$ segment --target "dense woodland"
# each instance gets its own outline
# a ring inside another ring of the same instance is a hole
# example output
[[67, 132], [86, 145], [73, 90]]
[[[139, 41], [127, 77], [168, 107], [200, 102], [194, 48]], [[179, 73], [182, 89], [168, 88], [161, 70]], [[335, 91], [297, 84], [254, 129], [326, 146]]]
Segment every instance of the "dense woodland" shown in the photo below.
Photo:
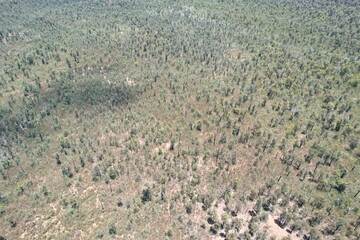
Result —
[[191, 240], [214, 239], [309, 239], [359, 239], [360, 233], [360, 18], [360, 2], [355, 0], [57, 0], [0, 0], [0, 239], [12, 240], [23, 239], [187, 239]]

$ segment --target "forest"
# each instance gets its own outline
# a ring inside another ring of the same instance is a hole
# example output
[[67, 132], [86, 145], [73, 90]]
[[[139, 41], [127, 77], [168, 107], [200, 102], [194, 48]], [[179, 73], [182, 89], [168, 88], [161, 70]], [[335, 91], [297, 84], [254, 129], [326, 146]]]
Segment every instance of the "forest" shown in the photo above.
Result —
[[322, 240], [360, 240], [360, 2], [355, 0], [44, 0], [0, 0], [0, 240], [154, 239], [207, 240]]

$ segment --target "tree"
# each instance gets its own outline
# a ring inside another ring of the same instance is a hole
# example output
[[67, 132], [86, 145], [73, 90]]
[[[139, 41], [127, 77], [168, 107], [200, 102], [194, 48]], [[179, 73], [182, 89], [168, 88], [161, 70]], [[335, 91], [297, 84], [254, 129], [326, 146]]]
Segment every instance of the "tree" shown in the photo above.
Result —
[[105, 184], [109, 185], [110, 191], [111, 193], [112, 191], [111, 180], [109, 176], [107, 175], [106, 175], [104, 180], [105, 182]]
[[152, 193], [150, 189], [151, 188], [146, 188], [148, 189], [144, 189], [142, 192], [142, 194], [141, 199], [143, 203], [144, 203], [148, 202], [152, 200]]
[[120, 196], [117, 200], [117, 205], [118, 207], [122, 207], [123, 206], [123, 202], [121, 197]]
[[287, 226], [287, 225], [291, 219], [291, 218], [290, 214], [285, 211], [283, 211], [280, 215], [278, 219], [278, 222], [279, 226], [283, 228]]
[[116, 235], [117, 231], [116, 226], [114, 224], [110, 224], [109, 229], [109, 234], [113, 236]]
[[314, 229], [311, 229], [309, 233], [309, 240], [320, 240], [322, 239], [321, 234], [318, 230]]
[[346, 189], [346, 184], [344, 179], [340, 178], [338, 180], [337, 178], [336, 184], [335, 182], [334, 188], [340, 192], [340, 193], [345, 191]]
[[343, 228], [348, 225], [348, 221], [344, 219], [340, 219], [337, 221], [336, 222], [334, 226], [333, 234], [338, 231], [342, 229]]
[[99, 180], [100, 180], [100, 179], [102, 175], [99, 167], [97, 166], [95, 166], [92, 171], [92, 178], [94, 182], [95, 180], [95, 182]]

